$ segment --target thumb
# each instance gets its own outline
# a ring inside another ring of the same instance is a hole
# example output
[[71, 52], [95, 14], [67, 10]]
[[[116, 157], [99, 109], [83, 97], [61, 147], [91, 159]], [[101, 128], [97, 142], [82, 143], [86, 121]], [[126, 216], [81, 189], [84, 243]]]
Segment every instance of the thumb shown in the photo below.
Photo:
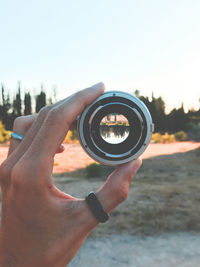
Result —
[[107, 180], [101, 188], [96, 193], [97, 196], [99, 200], [104, 208], [106, 212], [110, 212], [118, 205], [126, 199], [128, 195], [130, 184], [132, 180], [132, 179], [136, 174], [142, 163], [142, 159], [138, 159], [128, 163], [118, 166], [113, 173], [109, 176]]

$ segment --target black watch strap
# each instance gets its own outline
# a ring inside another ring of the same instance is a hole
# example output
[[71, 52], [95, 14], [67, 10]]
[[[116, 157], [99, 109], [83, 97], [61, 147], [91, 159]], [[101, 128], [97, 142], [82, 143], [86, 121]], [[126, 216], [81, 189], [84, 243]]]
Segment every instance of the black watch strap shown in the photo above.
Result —
[[102, 206], [95, 194], [96, 193], [91, 192], [85, 199], [91, 211], [97, 220], [97, 221], [102, 223], [106, 222], [109, 218], [109, 216], [105, 211]]

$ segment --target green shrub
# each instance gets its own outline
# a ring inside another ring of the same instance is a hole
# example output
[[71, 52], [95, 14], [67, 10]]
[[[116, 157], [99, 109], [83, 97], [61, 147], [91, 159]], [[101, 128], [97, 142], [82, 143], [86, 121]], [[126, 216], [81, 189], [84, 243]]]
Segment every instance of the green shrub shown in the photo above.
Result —
[[74, 144], [79, 143], [77, 131], [75, 130], [69, 130], [63, 141], [64, 144]]
[[151, 142], [154, 143], [161, 143], [162, 137], [162, 135], [161, 134], [157, 132], [158, 133], [153, 133], [152, 135]]
[[154, 133], [152, 136], [151, 142], [154, 143], [172, 143], [176, 141], [175, 136], [172, 134], [168, 134], [167, 132], [163, 135], [162, 135], [159, 133]]
[[196, 124], [192, 122], [189, 122], [187, 125], [187, 133], [188, 139], [198, 141], [200, 141], [200, 123], [196, 123]]
[[179, 141], [186, 141], [188, 139], [187, 134], [183, 131], [178, 131], [180, 132], [176, 132], [174, 135], [176, 140]]
[[175, 138], [174, 134], [169, 134], [166, 132], [162, 137], [162, 142], [165, 143], [172, 143], [176, 141]]
[[76, 129], [72, 129], [74, 130], [71, 130], [72, 134], [71, 136], [71, 140], [78, 140], [78, 133]]
[[95, 177], [100, 177], [102, 175], [103, 171], [103, 166], [97, 163], [92, 163], [87, 166], [86, 167], [86, 173], [88, 178]]

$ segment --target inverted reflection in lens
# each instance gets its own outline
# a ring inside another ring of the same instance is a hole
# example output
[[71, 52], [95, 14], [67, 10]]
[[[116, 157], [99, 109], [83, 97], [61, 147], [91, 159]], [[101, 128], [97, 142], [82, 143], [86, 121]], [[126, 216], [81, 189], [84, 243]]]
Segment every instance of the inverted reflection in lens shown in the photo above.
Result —
[[100, 130], [100, 134], [103, 140], [110, 144], [117, 144], [121, 143], [126, 140], [128, 136], [130, 131], [130, 127], [128, 119], [123, 115], [118, 113], [111, 113], [107, 115], [101, 120], [99, 130]]

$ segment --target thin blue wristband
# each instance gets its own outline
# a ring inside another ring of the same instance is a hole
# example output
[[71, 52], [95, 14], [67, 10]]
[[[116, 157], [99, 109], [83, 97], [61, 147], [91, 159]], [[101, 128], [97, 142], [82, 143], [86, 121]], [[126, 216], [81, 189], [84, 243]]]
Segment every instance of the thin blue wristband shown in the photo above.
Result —
[[12, 138], [22, 141], [24, 137], [23, 135], [18, 134], [14, 132], [11, 133], [11, 138]]

